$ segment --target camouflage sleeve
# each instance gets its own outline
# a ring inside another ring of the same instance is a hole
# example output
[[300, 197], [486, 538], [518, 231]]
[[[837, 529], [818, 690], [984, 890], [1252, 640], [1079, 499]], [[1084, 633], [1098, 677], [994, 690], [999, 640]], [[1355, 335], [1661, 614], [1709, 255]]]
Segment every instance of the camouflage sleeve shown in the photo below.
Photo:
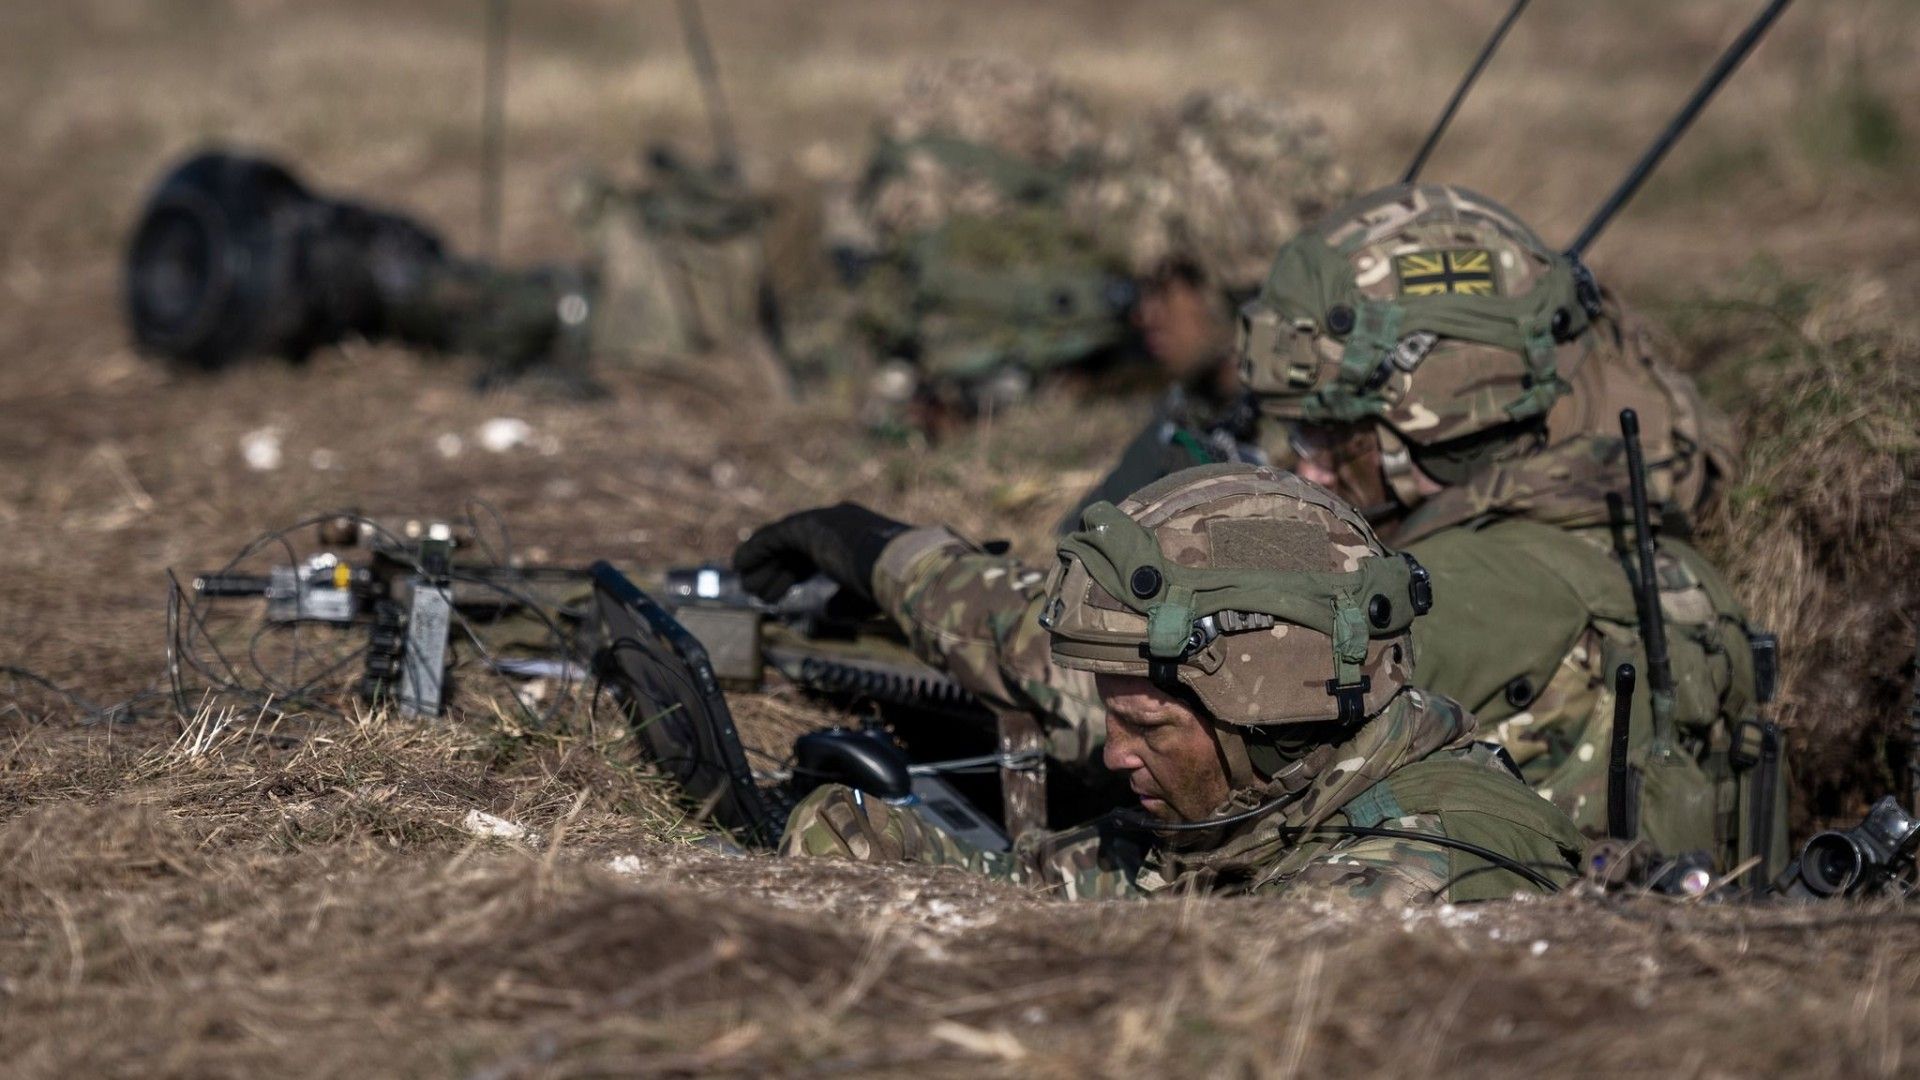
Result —
[[1133, 897], [1141, 894], [1135, 883], [1141, 853], [1090, 827], [1058, 833], [1030, 832], [1009, 852], [985, 851], [951, 834], [909, 806], [901, 806], [831, 783], [811, 792], [791, 813], [779, 848], [788, 857], [834, 858], [873, 863], [901, 862], [956, 868], [1075, 899]]
[[1044, 574], [1003, 557], [984, 554], [945, 529], [919, 529], [900, 535], [887, 546], [874, 570], [874, 593], [882, 608], [901, 626], [917, 656], [940, 668], [996, 710], [1019, 710], [1039, 715], [1045, 728], [1049, 756], [1066, 763], [1089, 763], [1097, 757], [1104, 739], [1104, 714], [1089, 673], [1059, 668], [1050, 661], [1048, 633], [1038, 625], [1039, 607], [1044, 601]]
[[948, 833], [912, 811], [839, 784], [828, 784], [814, 790], [797, 805], [789, 816], [780, 847], [782, 856], [835, 858], [874, 863], [905, 862], [933, 866], [951, 866], [1003, 880], [1022, 881], [1018, 860], [1009, 853], [984, 851]]

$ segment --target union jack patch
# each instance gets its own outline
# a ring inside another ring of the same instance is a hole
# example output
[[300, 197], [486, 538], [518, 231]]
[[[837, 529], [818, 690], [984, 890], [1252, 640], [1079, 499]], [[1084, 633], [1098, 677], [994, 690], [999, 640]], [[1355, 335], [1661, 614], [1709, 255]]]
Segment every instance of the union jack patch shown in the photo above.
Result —
[[1492, 296], [1496, 294], [1496, 281], [1490, 252], [1482, 249], [1472, 249], [1408, 254], [1395, 256], [1394, 262], [1402, 296], [1413, 297], [1452, 294], [1475, 296]]

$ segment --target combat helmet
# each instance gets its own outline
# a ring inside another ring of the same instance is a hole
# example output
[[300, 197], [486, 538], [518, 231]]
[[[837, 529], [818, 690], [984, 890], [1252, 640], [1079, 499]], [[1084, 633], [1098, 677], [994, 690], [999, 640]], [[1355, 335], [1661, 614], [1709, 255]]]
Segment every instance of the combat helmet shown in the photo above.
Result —
[[1540, 426], [1552, 405], [1569, 391], [1568, 375], [1587, 349], [1580, 339], [1601, 311], [1599, 294], [1584, 270], [1497, 203], [1461, 187], [1404, 183], [1381, 189], [1346, 204], [1281, 248], [1259, 296], [1241, 311], [1241, 374], [1264, 414], [1288, 422], [1326, 425], [1376, 420], [1395, 493], [1409, 502], [1408, 458], [1443, 484], [1454, 484]]
[[1149, 677], [1167, 689], [1184, 688], [1222, 730], [1337, 721], [1355, 723], [1379, 714], [1407, 684], [1414, 661], [1410, 624], [1431, 607], [1431, 588], [1425, 570], [1409, 557], [1388, 552], [1359, 513], [1330, 492], [1281, 469], [1227, 462], [1177, 472], [1115, 504], [1098, 502], [1084, 511], [1081, 529], [1062, 540], [1041, 622], [1051, 633], [1051, 658], [1063, 668]]

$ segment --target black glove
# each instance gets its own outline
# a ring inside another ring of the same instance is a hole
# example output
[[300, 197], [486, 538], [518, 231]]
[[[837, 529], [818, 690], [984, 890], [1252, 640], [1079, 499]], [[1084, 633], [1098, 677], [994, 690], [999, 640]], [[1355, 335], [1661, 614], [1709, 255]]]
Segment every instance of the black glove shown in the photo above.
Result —
[[799, 512], [757, 530], [736, 548], [732, 561], [746, 590], [769, 602], [775, 602], [795, 584], [821, 573], [840, 585], [840, 596], [868, 609], [877, 609], [871, 582], [873, 568], [888, 542], [911, 527], [853, 503], [845, 503]]

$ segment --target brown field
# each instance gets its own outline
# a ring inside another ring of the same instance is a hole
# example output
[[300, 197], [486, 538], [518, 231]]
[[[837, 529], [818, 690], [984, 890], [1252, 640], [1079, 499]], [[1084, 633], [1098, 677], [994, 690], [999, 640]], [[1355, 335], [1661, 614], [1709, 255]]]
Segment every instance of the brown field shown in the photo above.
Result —
[[[173, 374], [132, 353], [119, 317], [119, 251], [146, 184], [188, 148], [222, 139], [286, 156], [321, 188], [375, 194], [477, 247], [480, 3], [27, 0], [0, 12], [0, 620], [0, 664], [40, 673], [82, 701], [0, 675], [0, 1072], [25, 1076], [455, 1075], [487, 1078], [650, 1074], [1205, 1075], [1592, 1073], [1898, 1075], [1920, 1055], [1920, 923], [1905, 909], [1752, 910], [1582, 898], [1403, 914], [1242, 900], [1068, 906], [950, 873], [802, 865], [714, 855], [606, 731], [523, 733], [482, 722], [179, 717], [149, 696], [132, 717], [102, 722], [90, 709], [155, 686], [164, 647], [166, 572], [215, 566], [256, 533], [337, 506], [395, 518], [496, 507], [528, 558], [658, 565], [721, 558], [752, 525], [797, 507], [853, 496], [912, 521], [945, 521], [1041, 557], [1050, 525], [1101, 468], [1144, 405], [1055, 394], [924, 451], [863, 441], [842, 393], [771, 406], [732, 364], [609, 377], [611, 401], [567, 406], [520, 388], [476, 396], [468, 364], [360, 344], [212, 379]], [[1801, 825], [1851, 813], [1894, 782], [1920, 595], [1920, 317], [1919, 8], [1908, 0], [1830, 0], [1794, 8], [1591, 258], [1598, 273], [1671, 326], [1682, 360], [1748, 433], [1750, 473], [1705, 534], [1762, 620], [1782, 631]], [[1504, 0], [1364, 4], [1062, 0], [1058, 3], [708, 0], [709, 19], [754, 178], [800, 202], [800, 160], [856, 162], [873, 115], [914, 63], [957, 53], [1004, 52], [1051, 65], [1119, 124], [1206, 85], [1285, 95], [1323, 115], [1358, 178], [1393, 177]], [[1427, 173], [1485, 190], [1566, 238], [1756, 3], [1727, 0], [1535, 4]], [[510, 261], [568, 257], [576, 251], [553, 196], [576, 165], [626, 167], [643, 137], [700, 143], [705, 130], [670, 2], [515, 4], [503, 249]], [[529, 422], [537, 444], [494, 455], [474, 444], [479, 425], [501, 415]], [[818, 276], [791, 221], [775, 254], [796, 298]], [[276, 428], [286, 464], [260, 473], [241, 461], [242, 435]], [[477, 841], [460, 824], [475, 809], [526, 824], [523, 840]], [[792, 719], [792, 701], [742, 700], [748, 718]]]

